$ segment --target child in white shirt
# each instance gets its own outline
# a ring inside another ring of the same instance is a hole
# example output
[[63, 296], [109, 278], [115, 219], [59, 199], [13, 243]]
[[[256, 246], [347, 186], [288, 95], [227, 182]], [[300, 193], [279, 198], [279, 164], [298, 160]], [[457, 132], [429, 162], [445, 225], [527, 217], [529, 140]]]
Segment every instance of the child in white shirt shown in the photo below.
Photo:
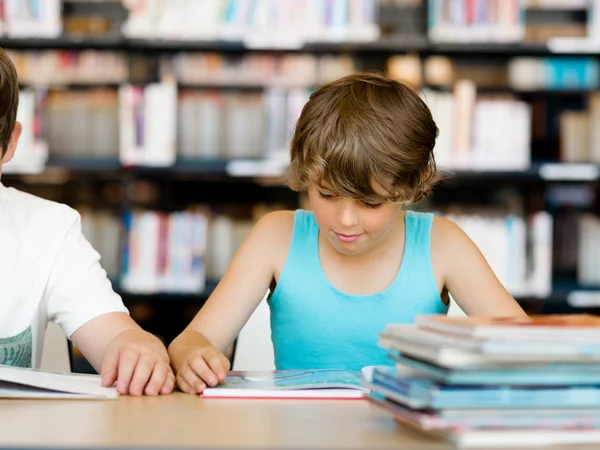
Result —
[[[49, 201], [6, 187], [0, 183], [0, 364], [24, 367], [39, 367], [47, 322], [52, 321], [60, 325], [68, 337], [102, 376], [102, 385], [109, 386], [116, 382], [119, 393], [135, 395], [170, 394], [174, 385], [174, 378], [166, 349], [159, 339], [141, 329], [130, 317], [121, 299], [113, 290], [99, 262], [99, 255], [83, 236], [79, 214], [68, 206]], [[19, 88], [15, 67], [5, 52], [0, 49], [0, 176], [2, 167], [12, 159], [22, 130], [21, 124], [16, 122]]]

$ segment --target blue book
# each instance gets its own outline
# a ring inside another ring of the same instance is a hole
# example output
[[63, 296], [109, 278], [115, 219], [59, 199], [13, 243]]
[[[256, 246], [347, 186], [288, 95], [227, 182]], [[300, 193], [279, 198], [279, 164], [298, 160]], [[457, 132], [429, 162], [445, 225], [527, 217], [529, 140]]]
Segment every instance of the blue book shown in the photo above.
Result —
[[570, 386], [575, 385], [600, 385], [600, 364], [552, 363], [526, 366], [522, 365], [516, 366], [512, 365], [501, 368], [455, 369], [444, 368], [418, 359], [398, 354], [390, 354], [390, 358], [394, 359], [399, 364], [422, 374], [427, 378], [437, 382], [452, 385], [493, 385], [497, 384], [516, 385]]
[[461, 409], [484, 408], [587, 408], [597, 407], [600, 402], [600, 386], [565, 387], [541, 386], [521, 386], [495, 385], [486, 386], [454, 385], [445, 385], [419, 376], [405, 375], [399, 373], [392, 368], [376, 368], [373, 373], [372, 386], [374, 391], [403, 405], [416, 409]]
[[565, 58], [551, 57], [549, 58], [544, 58], [544, 78], [545, 86], [550, 89], [560, 90], [579, 89], [594, 89], [598, 87], [600, 75], [599, 64], [594, 58]]

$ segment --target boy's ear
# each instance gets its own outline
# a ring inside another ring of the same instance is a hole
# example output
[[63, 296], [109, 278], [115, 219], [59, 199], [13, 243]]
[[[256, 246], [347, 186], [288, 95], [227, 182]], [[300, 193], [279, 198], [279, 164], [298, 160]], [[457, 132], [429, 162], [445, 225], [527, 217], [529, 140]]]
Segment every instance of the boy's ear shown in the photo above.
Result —
[[2, 159], [1, 163], [4, 164], [10, 161], [13, 157], [20, 137], [22, 132], [22, 125], [18, 122], [16, 122], [11, 135], [8, 146], [4, 155]]

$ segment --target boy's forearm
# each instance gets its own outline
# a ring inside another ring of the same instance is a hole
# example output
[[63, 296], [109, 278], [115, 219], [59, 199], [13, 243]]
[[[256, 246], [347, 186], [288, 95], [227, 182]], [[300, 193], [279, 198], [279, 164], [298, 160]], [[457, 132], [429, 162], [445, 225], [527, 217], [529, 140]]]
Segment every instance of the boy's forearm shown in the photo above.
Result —
[[87, 322], [78, 329], [75, 332], [71, 337], [73, 343], [96, 370], [100, 373], [102, 361], [107, 348], [121, 335], [125, 332], [136, 330], [141, 331], [141, 328], [132, 320], [128, 314], [119, 312], [105, 314], [97, 317]]
[[176, 372], [183, 364], [185, 360], [192, 351], [214, 345], [201, 333], [187, 329], [182, 332], [177, 338], [172, 341], [168, 348], [168, 351], [172, 366]]

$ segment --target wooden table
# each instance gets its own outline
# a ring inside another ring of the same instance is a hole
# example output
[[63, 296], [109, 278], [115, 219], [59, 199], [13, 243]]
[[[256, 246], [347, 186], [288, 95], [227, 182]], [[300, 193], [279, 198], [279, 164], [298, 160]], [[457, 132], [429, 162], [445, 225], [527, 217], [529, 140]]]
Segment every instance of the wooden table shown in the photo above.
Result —
[[447, 449], [452, 447], [396, 425], [390, 415], [362, 400], [254, 400], [204, 399], [180, 393], [175, 393], [169, 396], [136, 398], [125, 396], [115, 400], [0, 400], [0, 447], [41, 448], [154, 448], [214, 448], [377, 449], [428, 450]]

